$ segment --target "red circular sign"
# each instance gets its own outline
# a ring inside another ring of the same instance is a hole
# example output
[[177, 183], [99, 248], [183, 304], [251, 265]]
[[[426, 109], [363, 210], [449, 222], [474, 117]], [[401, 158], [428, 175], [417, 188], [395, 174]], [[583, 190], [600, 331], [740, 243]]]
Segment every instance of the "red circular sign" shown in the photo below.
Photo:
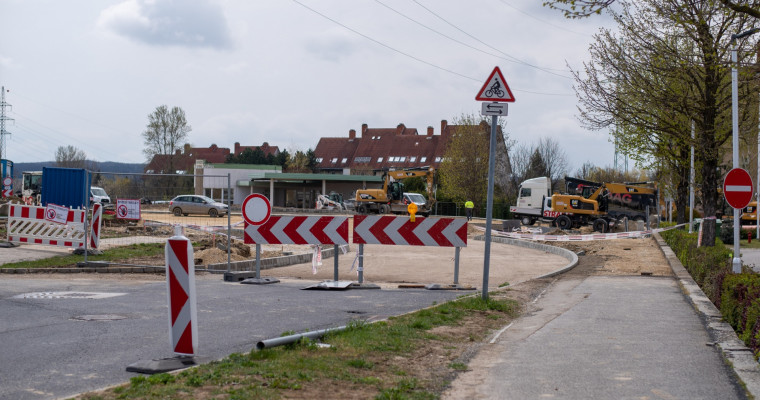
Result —
[[724, 179], [723, 190], [725, 198], [729, 204], [734, 208], [739, 209], [746, 207], [752, 199], [753, 191], [753, 185], [752, 180], [749, 174], [746, 170], [739, 168], [735, 168], [730, 170]]
[[244, 201], [242, 205], [242, 214], [244, 219], [248, 224], [255, 225], [260, 225], [265, 223], [269, 218], [271, 214], [271, 204], [266, 196], [259, 194], [250, 194]]

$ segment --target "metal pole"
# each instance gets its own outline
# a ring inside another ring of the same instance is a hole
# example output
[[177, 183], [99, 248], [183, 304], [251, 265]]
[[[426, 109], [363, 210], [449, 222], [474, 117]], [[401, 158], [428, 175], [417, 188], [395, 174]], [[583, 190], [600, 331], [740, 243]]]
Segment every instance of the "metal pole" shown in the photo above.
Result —
[[338, 258], [339, 250], [339, 245], [334, 245], [334, 281], [338, 281], [339, 279], [339, 262]]
[[[261, 244], [256, 243], [256, 279], [260, 279], [260, 270], [261, 250]], [[228, 270], [229, 272], [229, 267]]]
[[88, 258], [88, 223], [89, 201], [89, 193], [87, 193], [88, 187], [87, 183], [90, 181], [90, 172], [86, 169], [84, 175], [85, 182], [83, 191], [85, 192], [84, 201], [85, 201], [84, 210], [84, 265], [87, 266]]
[[[737, 50], [735, 46], [731, 51], [732, 65], [732, 112], [733, 132], [732, 136], [733, 168], [738, 168], [739, 162], [739, 154], [738, 137], [739, 133], [738, 120], [738, 81], [737, 58]], [[733, 208], [733, 215], [734, 254], [732, 261], [732, 273], [741, 273], [741, 266], [739, 237], [740, 233], [740, 216], [739, 209]]]
[[757, 142], [758, 146], [757, 151], [758, 156], [757, 163], [758, 163], [757, 168], [757, 179], [755, 182], [756, 189], [757, 191], [755, 212], [756, 214], [756, 238], [760, 240], [760, 218], [758, 218], [759, 214], [757, 205], [760, 205], [760, 125], [758, 128], [758, 137]]
[[647, 204], [646, 209], [646, 213], [645, 211], [646, 219], [646, 230], [650, 230], [650, 218], [649, 207]]
[[[691, 150], [690, 182], [689, 207], [690, 207], [689, 224], [689, 233], [693, 233], [693, 217], [695, 194], [695, 170], [694, 163], [695, 151], [694, 147], [695, 131], [695, 123], [692, 119], [691, 130], [691, 137], [692, 141]], [[759, 171], [760, 174], [760, 168]]]
[[227, 175], [228, 192], [227, 190], [227, 201], [228, 205], [227, 214], [227, 258], [228, 272], [230, 271], [231, 263], [231, 249], [232, 245], [231, 228], [231, 208], [232, 204], [231, 193], [231, 177], [229, 172]]
[[456, 285], [458, 284], [459, 272], [459, 268], [460, 252], [461, 248], [459, 247], [455, 247], [455, 261], [454, 278], [454, 282], [452, 282]]
[[496, 127], [498, 122], [498, 116], [492, 116], [490, 140], [489, 153], [489, 169], [486, 214], [484, 264], [482, 294], [482, 300], [488, 300], [488, 288], [490, 259], [491, 231], [492, 222], [493, 196], [495, 158], [496, 136], [497, 131]]
[[358, 283], [361, 284], [363, 283], [363, 255], [364, 249], [363, 244], [359, 244], [358, 255]]

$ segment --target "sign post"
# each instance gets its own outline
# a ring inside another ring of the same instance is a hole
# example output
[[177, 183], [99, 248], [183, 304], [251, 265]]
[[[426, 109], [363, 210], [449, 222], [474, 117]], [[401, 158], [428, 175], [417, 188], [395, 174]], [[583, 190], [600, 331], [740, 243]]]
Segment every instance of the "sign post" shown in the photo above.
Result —
[[[494, 174], [495, 164], [495, 153], [498, 119], [499, 115], [506, 115], [507, 108], [505, 103], [503, 109], [500, 107], [489, 107], [484, 105], [482, 115], [491, 115], [492, 119], [491, 126], [489, 152], [489, 169], [487, 199], [486, 216], [485, 248], [484, 255], [484, 265], [482, 295], [482, 300], [488, 300], [488, 286], [490, 262], [490, 253], [493, 199]], [[514, 102], [515, 99], [511, 91], [498, 66], [496, 66], [476, 96], [476, 100], [480, 101], [497, 102]]]
[[741, 220], [738, 216], [740, 210], [748, 205], [753, 195], [753, 186], [751, 178], [749, 174], [746, 170], [739, 168], [734, 168], [729, 171], [724, 180], [723, 189], [725, 199], [734, 210], [733, 232], [734, 236], [734, 254], [732, 262], [732, 273], [741, 273], [741, 262], [739, 241]]
[[[244, 199], [242, 206], [242, 214], [245, 222], [245, 226], [251, 225], [258, 226], [266, 223], [269, 219], [271, 215], [271, 204], [268, 198], [261, 194], [251, 194]], [[244, 283], [251, 284], [266, 284], [280, 282], [275, 278], [261, 278], [260, 274], [261, 264], [261, 244], [257, 242], [255, 246], [256, 260], [256, 268], [255, 277], [246, 279]], [[231, 273], [228, 266], [228, 275]]]

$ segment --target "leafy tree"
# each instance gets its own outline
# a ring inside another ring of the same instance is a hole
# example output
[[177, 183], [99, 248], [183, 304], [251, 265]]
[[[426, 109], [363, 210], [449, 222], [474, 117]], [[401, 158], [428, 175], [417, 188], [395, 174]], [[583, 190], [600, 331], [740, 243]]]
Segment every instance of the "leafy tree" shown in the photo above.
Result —
[[160, 167], [164, 171], [168, 171], [172, 173], [175, 171], [174, 157], [177, 150], [181, 150], [187, 142], [188, 134], [192, 129], [188, 124], [184, 110], [175, 106], [170, 111], [166, 105], [160, 105], [148, 117], [148, 123], [145, 130], [142, 135], [144, 139], [145, 148], [143, 151], [149, 161], [158, 155], [163, 155], [167, 156], [167, 164]]
[[[592, 129], [615, 127], [613, 134], [621, 146], [640, 163], [647, 162], [666, 171], [676, 182], [680, 209], [685, 211], [685, 192], [688, 176], [688, 149], [693, 143], [700, 168], [704, 215], [715, 215], [718, 204], [718, 177], [723, 154], [723, 146], [731, 136], [731, 95], [729, 70], [721, 60], [727, 59], [729, 32], [739, 32], [751, 26], [746, 18], [732, 12], [726, 13], [724, 7], [710, 2], [685, 3], [677, 0], [643, 0], [634, 4], [622, 3], [622, 13], [611, 13], [621, 28], [619, 36], [604, 28], [590, 48], [591, 61], [584, 65], [584, 74], [574, 71], [583, 124]], [[741, 119], [746, 130], [757, 108], [745, 101]], [[704, 224], [705, 243], [714, 244], [714, 225]], [[755, 96], [749, 96], [748, 80], [744, 78], [742, 88], [746, 101], [756, 101]], [[691, 140], [691, 120], [695, 122], [696, 140]]]
[[290, 154], [287, 162], [285, 168], [287, 172], [296, 173], [309, 173], [313, 172], [316, 165], [316, 158], [312, 149], [310, 149], [305, 152], [299, 150], [294, 153]]
[[57, 167], [68, 168], [86, 168], [86, 152], [71, 145], [59, 146], [56, 151], [55, 158]]
[[[486, 119], [468, 115], [464, 115], [459, 118], [455, 118], [454, 123], [456, 130], [449, 139], [439, 170], [441, 189], [443, 196], [459, 202], [471, 200], [479, 207], [486, 203], [489, 166], [489, 153], [491, 128]], [[501, 194], [506, 194], [509, 186], [509, 175], [511, 167], [505, 146], [506, 136], [502, 126], [497, 127], [504, 136], [497, 138], [497, 142], [495, 166], [495, 190], [501, 189]]]

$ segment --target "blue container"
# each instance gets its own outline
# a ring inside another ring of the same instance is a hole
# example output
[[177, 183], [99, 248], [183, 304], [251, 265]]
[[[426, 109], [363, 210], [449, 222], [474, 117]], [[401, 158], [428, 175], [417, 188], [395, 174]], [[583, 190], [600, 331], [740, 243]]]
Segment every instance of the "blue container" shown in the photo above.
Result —
[[13, 177], [13, 162], [9, 160], [5, 159], [0, 159], [0, 178], [9, 177], [7, 176]]
[[88, 171], [84, 169], [43, 167], [41, 195], [41, 204], [46, 207], [49, 203], [74, 208], [87, 208], [89, 200], [90, 182]]

